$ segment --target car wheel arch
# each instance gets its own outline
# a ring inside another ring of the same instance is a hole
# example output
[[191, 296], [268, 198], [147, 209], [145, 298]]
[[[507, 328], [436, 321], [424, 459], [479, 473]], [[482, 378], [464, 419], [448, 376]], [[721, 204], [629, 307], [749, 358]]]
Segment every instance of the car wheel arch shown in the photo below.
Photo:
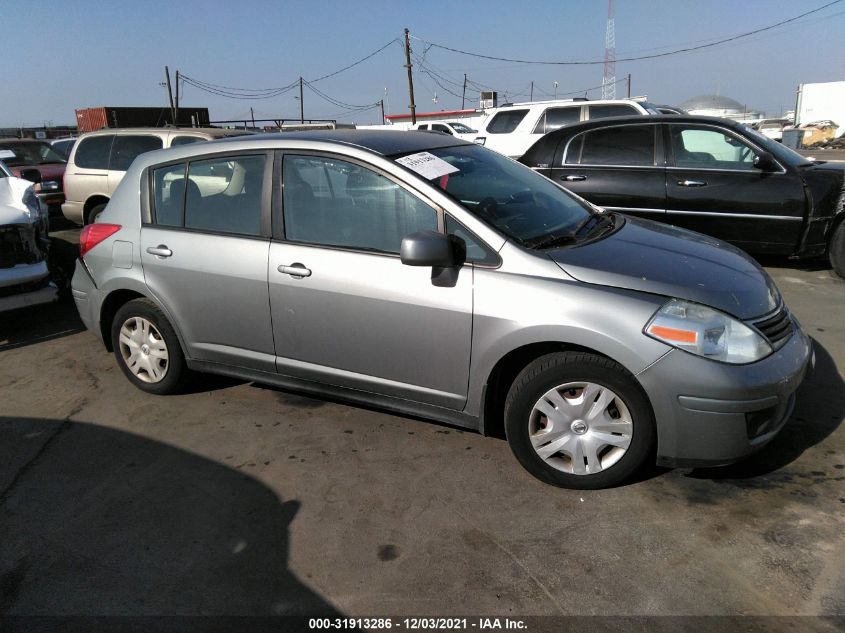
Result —
[[83, 207], [83, 220], [84, 224], [88, 224], [88, 217], [91, 211], [99, 205], [103, 205], [108, 203], [110, 199], [109, 197], [101, 194], [96, 194], [87, 198]]
[[127, 303], [135, 299], [143, 298], [152, 301], [165, 315], [177, 336], [180, 345], [187, 360], [187, 348], [179, 326], [168, 309], [149, 292], [143, 292], [138, 289], [118, 288], [108, 293], [101, 302], [99, 324], [101, 336], [107, 350], [112, 353], [111, 332], [112, 321], [118, 310]]
[[638, 380], [636, 374], [617, 359], [601, 351], [582, 345], [560, 341], [536, 341], [510, 350], [496, 362], [487, 376], [480, 405], [481, 419], [480, 430], [483, 435], [504, 438], [504, 405], [509, 389], [521, 371], [536, 359], [551, 353], [569, 351], [589, 353], [606, 358], [618, 364], [629, 373], [642, 391], [653, 412], [653, 407], [647, 393]]

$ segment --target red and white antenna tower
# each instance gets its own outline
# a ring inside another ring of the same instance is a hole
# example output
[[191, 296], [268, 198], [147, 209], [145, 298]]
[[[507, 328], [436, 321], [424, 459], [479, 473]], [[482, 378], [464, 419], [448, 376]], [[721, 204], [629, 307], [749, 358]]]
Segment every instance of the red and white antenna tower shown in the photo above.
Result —
[[615, 33], [614, 0], [608, 0], [608, 13], [606, 31], [605, 48], [604, 71], [602, 83], [602, 99], [616, 99], [616, 79], [615, 64], [616, 60], [615, 43]]

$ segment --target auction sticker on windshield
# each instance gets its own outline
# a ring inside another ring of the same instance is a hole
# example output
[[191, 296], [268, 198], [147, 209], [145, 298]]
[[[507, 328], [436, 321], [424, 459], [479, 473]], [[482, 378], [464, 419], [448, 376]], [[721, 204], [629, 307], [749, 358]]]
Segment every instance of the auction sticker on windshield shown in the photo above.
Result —
[[396, 162], [414, 171], [426, 179], [430, 180], [459, 171], [459, 169], [440, 158], [428, 152], [420, 152], [397, 159]]

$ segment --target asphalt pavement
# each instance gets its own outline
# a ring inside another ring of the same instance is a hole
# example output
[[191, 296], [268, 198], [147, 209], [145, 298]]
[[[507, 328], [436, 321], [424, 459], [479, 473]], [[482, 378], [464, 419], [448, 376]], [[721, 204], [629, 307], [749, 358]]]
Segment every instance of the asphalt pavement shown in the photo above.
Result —
[[[0, 315], [0, 614], [197, 615], [266, 615], [308, 612], [350, 615], [484, 614], [489, 615], [845, 615], [845, 307], [845, 283], [822, 265], [796, 266], [782, 259], [763, 262], [815, 344], [816, 370], [800, 388], [794, 413], [785, 430], [763, 452], [738, 465], [717, 469], [651, 470], [629, 485], [602, 491], [570, 491], [542, 485], [519, 466], [503, 440], [373, 409], [314, 399], [262, 385], [208, 377], [189, 394], [159, 398], [137, 390], [124, 378], [111, 355], [82, 326], [71, 303], [63, 303]], [[72, 243], [76, 230], [58, 234]]]

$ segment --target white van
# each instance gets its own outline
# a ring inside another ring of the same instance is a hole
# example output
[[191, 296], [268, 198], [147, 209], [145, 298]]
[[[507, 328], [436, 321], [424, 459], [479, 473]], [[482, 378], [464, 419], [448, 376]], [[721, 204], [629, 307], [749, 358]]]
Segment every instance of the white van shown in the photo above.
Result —
[[433, 122], [418, 123], [410, 128], [422, 131], [431, 131], [444, 133], [466, 140], [474, 140], [479, 131], [463, 123], [456, 121], [439, 121]]
[[571, 99], [511, 104], [491, 109], [487, 118], [483, 121], [481, 130], [473, 140], [477, 143], [513, 158], [519, 158], [544, 134], [566, 125], [591, 119], [622, 116], [660, 114], [658, 110], [647, 102], [626, 99], [620, 100], [599, 100]]

